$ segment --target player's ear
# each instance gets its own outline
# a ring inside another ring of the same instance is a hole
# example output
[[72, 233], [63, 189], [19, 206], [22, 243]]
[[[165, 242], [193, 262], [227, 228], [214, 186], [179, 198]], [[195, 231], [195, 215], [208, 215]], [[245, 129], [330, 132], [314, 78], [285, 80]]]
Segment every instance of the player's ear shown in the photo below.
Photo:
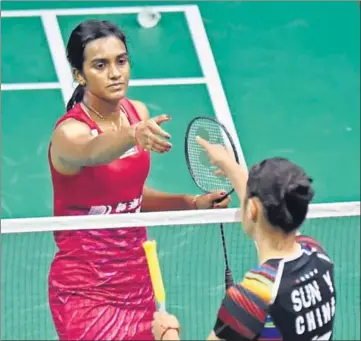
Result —
[[257, 222], [259, 218], [259, 214], [261, 211], [261, 204], [258, 198], [254, 197], [249, 199], [247, 207], [247, 212], [246, 212], [248, 219], [254, 223], [256, 223]]
[[73, 68], [72, 70], [74, 77], [74, 78], [78, 84], [85, 85], [85, 80], [81, 74], [81, 72], [77, 69]]

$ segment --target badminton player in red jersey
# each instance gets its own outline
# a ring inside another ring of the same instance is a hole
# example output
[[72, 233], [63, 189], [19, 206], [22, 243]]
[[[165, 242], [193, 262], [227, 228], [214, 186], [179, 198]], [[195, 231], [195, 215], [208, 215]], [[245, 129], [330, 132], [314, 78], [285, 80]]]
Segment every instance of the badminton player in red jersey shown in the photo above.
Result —
[[[116, 25], [106, 21], [91, 20], [83, 22], [72, 31], [67, 46], [67, 57], [78, 85], [67, 106], [67, 112], [56, 124], [49, 148], [49, 160], [53, 185], [55, 216], [123, 213], [146, 211], [184, 210], [201, 208], [228, 207], [229, 197], [216, 205], [215, 201], [224, 195], [218, 192], [200, 196], [166, 194], [149, 188], [145, 184], [150, 168], [150, 152], [164, 153], [171, 149], [170, 136], [160, 126], [170, 119], [166, 114], [151, 119], [144, 104], [126, 98], [130, 71], [126, 38]], [[153, 292], [142, 243], [147, 237], [146, 228], [140, 227], [125, 229], [109, 229], [55, 232], [55, 239], [58, 249], [49, 271], [49, 301], [53, 319], [60, 340], [152, 340], [151, 323], [155, 307]]]

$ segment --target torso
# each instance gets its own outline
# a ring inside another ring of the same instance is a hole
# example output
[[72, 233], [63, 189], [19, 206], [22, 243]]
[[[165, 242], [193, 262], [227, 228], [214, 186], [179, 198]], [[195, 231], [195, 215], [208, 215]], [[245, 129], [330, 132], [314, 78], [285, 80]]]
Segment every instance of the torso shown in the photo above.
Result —
[[[124, 213], [140, 212], [143, 188], [150, 169], [150, 154], [139, 146], [135, 146], [120, 158], [104, 165], [89, 167], [83, 167], [76, 175], [62, 175], [54, 167], [51, 160], [49, 147], [49, 161], [52, 177], [54, 196], [54, 216]], [[95, 285], [105, 282], [109, 285], [115, 285], [126, 265], [121, 262], [114, 262], [114, 259], [120, 259], [129, 258], [130, 253], [143, 264], [144, 262], [143, 252], [141, 244], [146, 238], [146, 231], [144, 227], [125, 229], [109, 229], [55, 232], [54, 235], [59, 251], [52, 265], [51, 279], [53, 285], [64, 287], [81, 287]], [[79, 103], [74, 108], [64, 115], [57, 123], [58, 125], [65, 120], [71, 118], [78, 120], [88, 125], [94, 135], [103, 133], [100, 128], [83, 109]], [[130, 124], [138, 122], [141, 118], [129, 100], [124, 99], [122, 103], [127, 115]], [[75, 276], [65, 276], [63, 269], [76, 266], [80, 272]], [[80, 271], [79, 262], [87, 268]], [[140, 281], [144, 275], [143, 271], [138, 273]], [[133, 263], [127, 263], [130, 268]]]

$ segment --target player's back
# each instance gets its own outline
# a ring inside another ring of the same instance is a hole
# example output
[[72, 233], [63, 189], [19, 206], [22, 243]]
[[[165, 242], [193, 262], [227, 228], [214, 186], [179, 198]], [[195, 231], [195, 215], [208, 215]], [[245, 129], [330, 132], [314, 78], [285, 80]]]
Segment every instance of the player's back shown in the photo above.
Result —
[[215, 334], [219, 339], [244, 341], [249, 340], [281, 340], [294, 341], [331, 340], [335, 313], [336, 298], [333, 269], [333, 264], [323, 249], [314, 239], [304, 236], [299, 236], [298, 241], [301, 245], [300, 252], [291, 259], [270, 259], [247, 273], [241, 283], [236, 284], [228, 289], [220, 307], [214, 329]]
[[336, 292], [335, 292], [333, 263], [319, 244], [311, 238], [300, 235], [299, 240], [302, 246], [302, 255], [293, 259], [272, 260], [266, 263], [277, 268], [277, 272], [273, 287], [273, 291], [272, 300], [269, 309], [269, 315], [283, 340], [301, 341], [310, 340], [331, 340], [335, 313], [336, 299]]

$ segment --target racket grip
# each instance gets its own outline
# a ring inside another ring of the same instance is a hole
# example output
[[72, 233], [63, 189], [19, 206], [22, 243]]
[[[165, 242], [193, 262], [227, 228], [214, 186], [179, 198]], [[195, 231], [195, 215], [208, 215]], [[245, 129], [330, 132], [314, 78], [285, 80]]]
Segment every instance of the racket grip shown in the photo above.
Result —
[[222, 202], [226, 197], [227, 199], [228, 194], [229, 193], [226, 194], [222, 197], [214, 201], [214, 203], [218, 203]]
[[234, 282], [232, 274], [230, 270], [228, 268], [225, 272], [225, 279], [226, 289], [227, 289], [234, 285]]

